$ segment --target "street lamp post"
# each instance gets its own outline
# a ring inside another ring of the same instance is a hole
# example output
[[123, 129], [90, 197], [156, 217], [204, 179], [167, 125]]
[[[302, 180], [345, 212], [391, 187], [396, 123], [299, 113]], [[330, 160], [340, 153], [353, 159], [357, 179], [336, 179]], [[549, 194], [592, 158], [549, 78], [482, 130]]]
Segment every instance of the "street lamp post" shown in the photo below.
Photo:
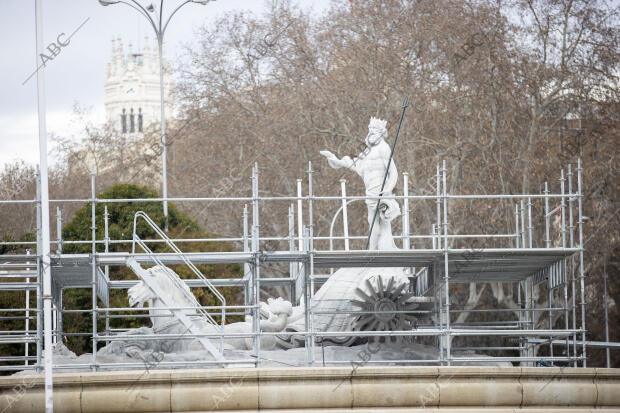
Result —
[[[37, 99], [39, 134], [40, 174], [40, 219], [41, 225], [38, 237], [38, 247], [37, 251], [40, 261], [40, 275], [42, 283], [43, 323], [44, 375], [44, 383], [45, 413], [53, 413], [53, 362], [52, 339], [52, 293], [50, 251], [49, 199], [47, 153], [46, 107], [45, 90], [45, 72], [42, 67], [41, 70], [37, 70]], [[42, 0], [35, 0], [36, 44], [37, 59], [43, 51], [43, 27]], [[41, 327], [37, 321], [37, 328], [40, 332]]]
[[164, 94], [163, 71], [163, 36], [170, 21], [176, 12], [187, 3], [195, 3], [203, 5], [216, 0], [185, 0], [174, 9], [164, 23], [163, 17], [163, 6], [164, 0], [160, 0], [160, 6], [155, 20], [151, 17], [150, 13], [154, 13], [155, 9], [152, 4], [145, 8], [136, 0], [99, 0], [99, 3], [104, 6], [120, 3], [124, 4], [134, 9], [148, 20], [155, 32], [158, 44], [159, 62], [160, 84], [161, 128], [162, 160], [162, 186], [163, 208], [165, 223], [165, 230], [168, 231], [167, 168], [165, 122]]

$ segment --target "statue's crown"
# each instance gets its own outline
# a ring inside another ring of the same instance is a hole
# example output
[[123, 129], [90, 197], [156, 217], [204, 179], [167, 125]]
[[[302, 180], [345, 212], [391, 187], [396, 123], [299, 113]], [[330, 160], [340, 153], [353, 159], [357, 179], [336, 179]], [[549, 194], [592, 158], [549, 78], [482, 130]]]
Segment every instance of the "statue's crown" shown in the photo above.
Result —
[[386, 120], [378, 119], [380, 118], [371, 117], [368, 127], [371, 128], [382, 129], [386, 129], [387, 120], [386, 122]]

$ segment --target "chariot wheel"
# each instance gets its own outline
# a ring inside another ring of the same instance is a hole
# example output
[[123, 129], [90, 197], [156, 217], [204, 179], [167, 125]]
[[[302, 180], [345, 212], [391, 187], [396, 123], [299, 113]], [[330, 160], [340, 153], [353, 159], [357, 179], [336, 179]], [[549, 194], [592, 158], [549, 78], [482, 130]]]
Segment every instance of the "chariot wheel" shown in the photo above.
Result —
[[[409, 301], [415, 294], [404, 291], [407, 284], [403, 283], [397, 286], [394, 278], [389, 279], [387, 286], [383, 286], [382, 277], [377, 277], [375, 285], [369, 280], [365, 281], [369, 295], [360, 288], [356, 288], [355, 293], [361, 300], [352, 300], [352, 304], [367, 313], [359, 315], [354, 322], [355, 329], [359, 331], [385, 331], [410, 330], [416, 319], [414, 315], [405, 311], [412, 311], [418, 308], [419, 303]], [[392, 344], [402, 344], [411, 337], [399, 336], [375, 336], [367, 338], [369, 342], [376, 342]]]

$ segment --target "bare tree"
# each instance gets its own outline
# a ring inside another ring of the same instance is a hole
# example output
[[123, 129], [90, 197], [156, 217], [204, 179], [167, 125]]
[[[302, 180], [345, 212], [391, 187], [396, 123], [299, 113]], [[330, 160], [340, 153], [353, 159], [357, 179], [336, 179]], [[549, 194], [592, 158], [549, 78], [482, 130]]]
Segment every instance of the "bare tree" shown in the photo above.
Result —
[[[395, 162], [411, 175], [411, 193], [433, 194], [435, 165], [443, 159], [448, 160], [449, 193], [535, 193], [549, 175], [551, 190], [559, 190], [559, 168], [581, 156], [586, 166], [584, 188], [595, 188], [600, 199], [585, 197], [586, 209], [600, 211], [585, 228], [598, 231], [592, 239], [604, 238], [610, 232], [597, 226], [609, 220], [617, 225], [613, 201], [617, 193], [617, 172], [614, 142], [618, 128], [618, 55], [617, 11], [603, 1], [478, 1], [377, 1], [336, 2], [323, 16], [310, 16], [290, 2], [276, 2], [263, 18], [240, 12], [223, 17], [214, 27], [202, 30], [200, 49], [187, 51], [190, 64], [179, 68], [183, 82], [178, 92], [185, 112], [201, 118], [174, 146], [176, 180], [172, 190], [181, 196], [192, 193], [249, 195], [249, 172], [255, 161], [261, 166], [260, 186], [262, 195], [293, 195], [297, 178], [304, 178], [308, 160], [313, 162], [315, 193], [335, 195], [341, 171], [330, 170], [317, 153], [326, 148], [340, 155], [357, 155], [370, 116], [385, 117], [393, 133], [403, 96], [411, 96], [411, 105], [402, 132]], [[506, 201], [490, 203], [470, 201], [450, 201], [451, 233], [509, 233], [514, 230], [513, 205]], [[455, 295], [466, 308], [498, 306], [517, 308], [515, 286], [493, 284], [488, 289], [483, 285], [470, 285], [468, 290], [455, 287]], [[230, 235], [240, 233], [241, 206], [212, 204], [192, 207], [212, 232]], [[287, 234], [286, 207], [272, 204], [260, 206], [270, 213], [262, 213], [261, 232], [271, 236]], [[434, 220], [434, 204], [422, 201], [413, 205], [415, 232], [428, 233]], [[323, 236], [339, 204], [316, 202], [315, 207], [315, 232]], [[583, 119], [598, 127], [599, 132], [577, 131], [578, 139], [568, 133], [567, 119]], [[350, 217], [353, 227], [364, 233], [363, 209], [352, 206]], [[349, 194], [362, 194], [361, 182], [347, 174]], [[535, 222], [535, 240], [543, 239], [544, 221]], [[475, 244], [453, 241], [453, 247], [484, 247], [482, 240]], [[573, 140], [574, 153], [567, 155], [567, 140]], [[536, 289], [539, 303], [547, 297]], [[468, 313], [461, 314], [456, 321], [465, 322]], [[587, 268], [593, 274], [601, 265]]]

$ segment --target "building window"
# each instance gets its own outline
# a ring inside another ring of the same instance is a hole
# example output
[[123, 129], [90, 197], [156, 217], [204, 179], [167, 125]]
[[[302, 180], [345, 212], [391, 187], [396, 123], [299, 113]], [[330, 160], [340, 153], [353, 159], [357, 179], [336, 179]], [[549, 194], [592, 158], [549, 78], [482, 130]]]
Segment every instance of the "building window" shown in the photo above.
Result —
[[123, 108], [122, 111], [121, 117], [121, 121], [122, 133], [127, 133], [127, 120], [126, 109]]
[[134, 133], [135, 131], [135, 117], [133, 108], [131, 108], [130, 113], [130, 133]]
[[141, 108], [139, 108], [138, 119], [138, 131], [141, 132], [143, 131], [143, 115], [141, 111]]

